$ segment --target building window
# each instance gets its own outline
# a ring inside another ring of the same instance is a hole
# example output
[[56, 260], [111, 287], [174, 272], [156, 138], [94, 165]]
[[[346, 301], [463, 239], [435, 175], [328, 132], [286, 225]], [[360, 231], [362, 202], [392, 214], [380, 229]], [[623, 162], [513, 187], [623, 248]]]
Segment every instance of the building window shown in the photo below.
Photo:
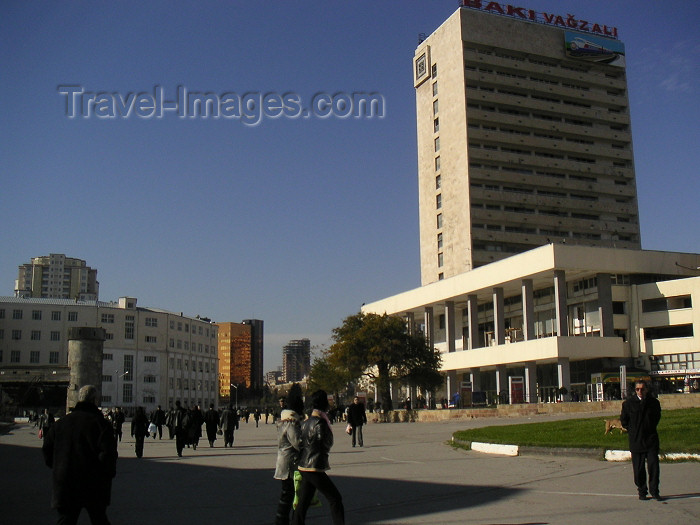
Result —
[[434, 131], [435, 133], [439, 132], [439, 118], [435, 118], [434, 121]]
[[157, 362], [157, 357], [155, 356], [144, 356], [144, 362], [148, 362], [155, 363]]
[[21, 330], [12, 330], [12, 340], [21, 340], [22, 336], [22, 334]]
[[20, 361], [20, 351], [16, 350], [12, 350], [10, 356], [10, 363], [19, 363]]
[[53, 341], [60, 341], [60, 331], [51, 331], [50, 336], [50, 340]]
[[109, 332], [106, 332], [105, 335], [105, 339], [108, 340], [113, 340], [114, 338], [114, 334]]
[[685, 324], [682, 325], [655, 327], [644, 328], [644, 338], [648, 340], [689, 337], [693, 337], [693, 324]]
[[440, 149], [440, 137], [436, 137], [434, 140], [434, 146], [435, 152], [438, 152]]
[[437, 96], [438, 92], [438, 84], [439, 83], [435, 82], [432, 84], [432, 88], [433, 96]]
[[149, 335], [145, 336], [145, 342], [148, 343], [156, 343], [157, 341], [157, 337], [155, 336], [147, 336]]
[[0, 319], [4, 319], [5, 317], [5, 309], [0, 309]]
[[30, 351], [30, 364], [39, 364], [40, 360], [40, 351]]
[[41, 331], [36, 330], [32, 330], [31, 332], [30, 339], [33, 341], [39, 341], [41, 338]]
[[437, 227], [438, 229], [442, 228], [443, 224], [443, 217], [441, 213], [437, 215]]
[[129, 383], [124, 383], [123, 386], [123, 400], [124, 404], [131, 404], [133, 401], [133, 385]]
[[108, 324], [112, 324], [116, 321], [115, 320], [114, 314], [110, 314], [102, 313], [101, 316], [101, 322], [104, 323]]
[[440, 253], [438, 253], [438, 267], [440, 267], [440, 268], [444, 266], [444, 257], [442, 252]]
[[436, 197], [436, 207], [437, 209], [441, 209], [442, 205], [442, 201], [441, 194], [438, 194]]
[[441, 187], [441, 175], [437, 175], [435, 181], [436, 179], [436, 185], [435, 183], [436, 189], [440, 189]]
[[57, 351], [50, 351], [49, 354], [49, 364], [58, 364], [59, 362], [59, 352]]
[[113, 359], [113, 354], [109, 353], [105, 353], [104, 355], [103, 353], [103, 360], [106, 361], [112, 361]]
[[438, 114], [439, 106], [437, 98], [433, 103], [433, 114], [436, 115]]
[[437, 238], [437, 243], [438, 249], [442, 249], [443, 247], [443, 233], [438, 233]]
[[156, 377], [153, 375], [148, 374], [150, 375], [145, 375], [144, 378], [143, 382], [146, 383], [156, 383]]
[[52, 311], [51, 314], [51, 320], [54, 321], [60, 321], [61, 319], [61, 312], [59, 311]]
[[685, 296], [665, 297], [642, 300], [642, 310], [644, 313], [665, 311], [680, 309], [692, 308], [692, 302], [690, 294]]
[[150, 327], [157, 327], [158, 325], [158, 320], [157, 318], [147, 317], [145, 319], [145, 326]]
[[134, 316], [130, 315], [126, 317], [124, 328], [124, 338], [134, 340]]
[[437, 65], [435, 64], [433, 64], [431, 70], [432, 78], [436, 78], [437, 76]]
[[134, 359], [133, 355], [124, 355], [123, 361], [123, 365], [124, 381], [133, 381], [133, 365]]
[[78, 312], [74, 311], [70, 312], [68, 312], [68, 321], [71, 322], [77, 322], [78, 320]]
[[435, 170], [438, 171], [439, 171], [441, 166], [440, 165], [440, 156], [437, 156], [435, 159]]
[[175, 346], [175, 342], [174, 338], [170, 338], [169, 341], [169, 346], [170, 348], [174, 348]]
[[41, 320], [42, 318], [42, 311], [38, 310], [33, 310], [32, 313], [32, 320]]
[[14, 309], [13, 312], [13, 317], [11, 317], [15, 320], [21, 320], [23, 317], [23, 311], [20, 309]]

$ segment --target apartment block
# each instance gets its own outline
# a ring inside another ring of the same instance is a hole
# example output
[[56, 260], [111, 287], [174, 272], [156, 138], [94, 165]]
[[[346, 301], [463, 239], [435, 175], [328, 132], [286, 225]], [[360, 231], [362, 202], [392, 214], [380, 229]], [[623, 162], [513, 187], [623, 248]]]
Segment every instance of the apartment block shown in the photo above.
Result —
[[49, 254], [51, 255], [32, 258], [30, 263], [19, 266], [18, 278], [15, 282], [15, 297], [73, 299], [85, 301], [97, 301], [99, 297], [99, 284], [97, 280], [97, 270], [89, 267], [84, 260], [67, 257], [63, 254]]
[[463, 6], [418, 46], [414, 59], [418, 151], [421, 283], [428, 284], [551, 242], [634, 249], [641, 247], [625, 64], [624, 45], [614, 37], [618, 29], [591, 23], [585, 27], [599, 27], [599, 32], [576, 30], [555, 23], [556, 16], [491, 2], [465, 1]]

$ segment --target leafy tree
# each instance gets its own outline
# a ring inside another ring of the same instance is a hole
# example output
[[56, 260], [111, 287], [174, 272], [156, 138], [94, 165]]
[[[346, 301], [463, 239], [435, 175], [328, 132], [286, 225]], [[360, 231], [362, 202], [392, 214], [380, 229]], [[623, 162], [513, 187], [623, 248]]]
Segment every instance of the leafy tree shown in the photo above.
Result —
[[329, 349], [322, 350], [321, 356], [314, 359], [311, 367], [308, 387], [310, 392], [322, 389], [329, 393], [333, 393], [338, 400], [340, 393], [346, 390], [351, 378], [347, 371], [343, 367], [337, 366], [329, 354]]
[[390, 386], [392, 381], [398, 380], [431, 390], [443, 382], [439, 372], [441, 361], [439, 352], [428, 346], [423, 336], [408, 333], [404, 320], [399, 317], [361, 312], [346, 318], [341, 326], [333, 330], [333, 338], [334, 342], [324, 356], [326, 370], [337, 371], [345, 375], [345, 379], [352, 381], [364, 376], [370, 378], [375, 384], [385, 409], [392, 409]]

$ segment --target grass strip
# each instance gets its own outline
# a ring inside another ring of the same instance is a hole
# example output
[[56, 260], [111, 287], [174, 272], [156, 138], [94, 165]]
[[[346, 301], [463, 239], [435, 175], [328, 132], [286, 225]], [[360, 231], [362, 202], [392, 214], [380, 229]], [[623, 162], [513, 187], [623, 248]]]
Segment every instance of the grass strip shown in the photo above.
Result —
[[[500, 426], [492, 426], [455, 432], [453, 436], [460, 440], [524, 446], [584, 448], [598, 448], [618, 450], [627, 450], [628, 442], [626, 434], [621, 434], [617, 429], [604, 436], [605, 420], [614, 416], [600, 417]], [[661, 448], [661, 452], [700, 453], [700, 408], [663, 411], [661, 421], [658, 427]]]

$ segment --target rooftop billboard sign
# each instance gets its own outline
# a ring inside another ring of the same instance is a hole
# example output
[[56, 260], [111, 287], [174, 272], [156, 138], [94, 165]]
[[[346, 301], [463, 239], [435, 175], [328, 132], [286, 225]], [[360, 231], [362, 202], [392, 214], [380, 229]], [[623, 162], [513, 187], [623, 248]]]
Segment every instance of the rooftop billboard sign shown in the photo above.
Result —
[[565, 16], [544, 12], [540, 13], [533, 10], [508, 4], [502, 4], [498, 2], [478, 0], [462, 0], [462, 7], [479, 10], [487, 12], [511, 17], [522, 20], [556, 26], [566, 29], [586, 32], [613, 38], [618, 38], [618, 32], [617, 28], [588, 21], [589, 20], [577, 19], [572, 13]]

